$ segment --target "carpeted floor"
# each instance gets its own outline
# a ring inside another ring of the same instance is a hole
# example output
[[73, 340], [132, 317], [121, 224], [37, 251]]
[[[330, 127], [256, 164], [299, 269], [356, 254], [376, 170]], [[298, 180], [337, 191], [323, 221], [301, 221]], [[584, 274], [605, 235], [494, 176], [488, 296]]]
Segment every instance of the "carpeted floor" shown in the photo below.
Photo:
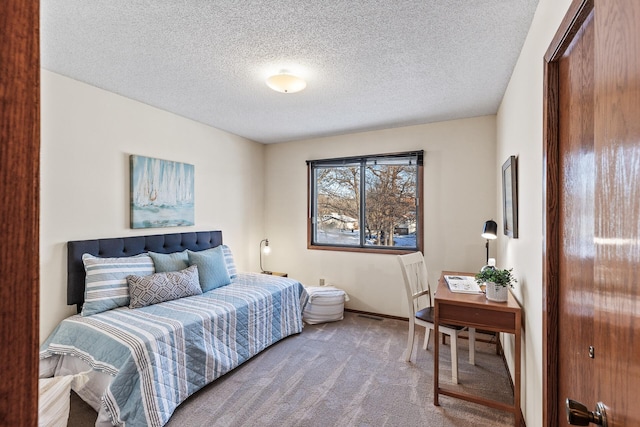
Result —
[[[318, 325], [306, 325], [302, 333], [279, 342], [191, 397], [178, 408], [167, 425], [171, 427], [194, 426], [373, 426], [513, 426], [513, 415], [504, 412], [440, 395], [440, 407], [433, 406], [433, 373], [432, 342], [426, 352], [421, 348], [424, 328], [417, 328], [419, 335], [411, 364], [404, 361], [403, 352], [406, 346], [408, 322], [386, 319], [378, 320], [347, 312], [343, 321]], [[495, 344], [476, 343], [476, 366], [468, 365], [468, 340], [461, 340], [459, 352], [459, 388], [508, 403], [512, 402], [512, 392], [501, 356], [496, 355]], [[93, 426], [97, 414], [73, 393], [69, 426]], [[440, 384], [451, 386], [449, 344], [441, 347]]]

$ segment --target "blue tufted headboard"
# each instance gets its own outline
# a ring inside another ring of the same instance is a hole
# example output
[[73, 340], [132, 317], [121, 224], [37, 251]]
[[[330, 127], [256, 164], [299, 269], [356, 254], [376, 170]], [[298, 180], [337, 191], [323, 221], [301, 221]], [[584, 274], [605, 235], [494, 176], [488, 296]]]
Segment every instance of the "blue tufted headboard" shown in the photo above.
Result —
[[79, 313], [84, 302], [85, 280], [85, 271], [81, 256], [86, 253], [102, 257], [124, 257], [137, 255], [141, 253], [151, 251], [161, 253], [179, 252], [186, 249], [198, 251], [216, 247], [222, 244], [222, 231], [206, 231], [202, 232], [191, 232], [157, 235], [124, 237], [120, 238], [110, 238], [68, 242], [68, 261], [67, 305], [77, 304]]

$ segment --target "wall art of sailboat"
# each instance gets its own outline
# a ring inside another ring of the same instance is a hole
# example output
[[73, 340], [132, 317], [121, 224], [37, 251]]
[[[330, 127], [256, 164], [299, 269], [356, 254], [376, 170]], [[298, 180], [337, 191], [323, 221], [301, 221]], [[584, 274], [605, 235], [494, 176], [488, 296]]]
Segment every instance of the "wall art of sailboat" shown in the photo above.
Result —
[[131, 177], [131, 228], [147, 228], [181, 226], [189, 226], [194, 225], [194, 166], [189, 164], [135, 155], [130, 155]]

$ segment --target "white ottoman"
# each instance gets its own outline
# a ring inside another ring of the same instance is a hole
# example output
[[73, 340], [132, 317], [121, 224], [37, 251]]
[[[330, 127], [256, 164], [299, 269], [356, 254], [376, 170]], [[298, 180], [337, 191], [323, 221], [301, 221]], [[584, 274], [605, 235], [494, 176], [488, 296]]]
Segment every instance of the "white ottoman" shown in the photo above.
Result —
[[309, 299], [303, 311], [303, 321], [309, 324], [315, 324], [342, 320], [344, 316], [344, 303], [349, 300], [348, 296], [344, 290], [331, 286], [321, 286], [317, 287], [305, 287], [306, 290], [309, 295]]

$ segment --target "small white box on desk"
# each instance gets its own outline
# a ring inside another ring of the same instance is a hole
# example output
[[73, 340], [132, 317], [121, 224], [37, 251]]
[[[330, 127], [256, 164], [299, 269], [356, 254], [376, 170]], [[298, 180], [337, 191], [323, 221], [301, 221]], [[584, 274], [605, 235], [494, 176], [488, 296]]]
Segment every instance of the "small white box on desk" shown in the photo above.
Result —
[[303, 311], [303, 320], [309, 324], [315, 324], [342, 320], [344, 316], [344, 303], [350, 299], [344, 290], [331, 286], [321, 286], [317, 287], [304, 287], [309, 295], [309, 299]]

